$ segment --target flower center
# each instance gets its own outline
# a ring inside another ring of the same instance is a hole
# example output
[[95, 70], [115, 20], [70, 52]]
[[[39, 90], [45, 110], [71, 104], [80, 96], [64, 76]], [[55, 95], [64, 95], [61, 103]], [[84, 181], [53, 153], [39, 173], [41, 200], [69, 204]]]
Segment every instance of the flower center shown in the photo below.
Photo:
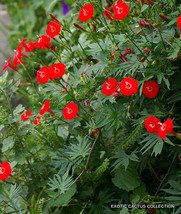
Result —
[[40, 37], [37, 42], [40, 43], [42, 42], [42, 38]]
[[16, 56], [17, 58], [20, 54], [20, 51], [16, 51], [15, 57]]
[[89, 11], [84, 9], [83, 10], [83, 15], [86, 16], [89, 14]]
[[50, 24], [50, 28], [52, 32], [55, 32], [56, 28], [57, 27], [55, 27], [51, 25]]
[[41, 72], [40, 76], [42, 77], [40, 78], [44, 78], [46, 74], [44, 73], [46, 72]]
[[166, 129], [166, 125], [164, 123], [161, 127], [161, 131], [165, 131]]
[[59, 73], [60, 69], [59, 70], [56, 66], [54, 69], [54, 73]]
[[4, 167], [0, 167], [0, 174], [4, 174], [5, 170], [5, 168]]
[[150, 92], [154, 89], [150, 86], [146, 87], [149, 92]]
[[118, 14], [122, 14], [123, 12], [123, 8], [117, 7], [117, 12]]
[[154, 128], [155, 126], [155, 124], [154, 123], [150, 123], [149, 126], [149, 127]]
[[67, 108], [67, 113], [70, 114], [74, 111], [70, 108]]
[[128, 82], [125, 82], [126, 86], [125, 85], [126, 89], [128, 89], [132, 88], [132, 84]]
[[107, 89], [111, 89], [111, 86], [107, 81], [106, 86], [107, 84]]

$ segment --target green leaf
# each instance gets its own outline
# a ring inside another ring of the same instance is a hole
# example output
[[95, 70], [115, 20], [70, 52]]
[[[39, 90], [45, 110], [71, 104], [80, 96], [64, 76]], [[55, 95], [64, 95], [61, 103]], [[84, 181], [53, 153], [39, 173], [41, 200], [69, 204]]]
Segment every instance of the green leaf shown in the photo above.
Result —
[[23, 108], [22, 104], [19, 104], [14, 110], [13, 112], [15, 116], [16, 115], [24, 111], [24, 106]]
[[152, 154], [156, 153], [155, 154], [156, 157], [158, 154], [161, 154], [163, 147], [164, 144], [162, 139], [161, 139], [155, 144]]
[[3, 143], [2, 152], [4, 152], [10, 149], [14, 146], [15, 141], [13, 137], [14, 136], [11, 136], [7, 138], [1, 143]]
[[113, 171], [114, 170], [120, 166], [121, 165], [123, 165], [125, 167], [125, 171], [126, 170], [129, 164], [129, 162], [130, 160], [138, 162], [139, 160], [135, 153], [134, 152], [129, 155], [127, 155], [124, 151], [124, 150], [119, 149], [118, 154], [117, 154], [110, 158], [112, 159], [116, 158], [116, 160], [112, 165], [112, 167], [114, 167]]
[[73, 180], [72, 181], [72, 177], [69, 177], [68, 173], [65, 173], [63, 176], [55, 175], [53, 179], [50, 179], [50, 183], [49, 184], [50, 188], [48, 189], [53, 190], [57, 190], [57, 189], [61, 192], [59, 193], [64, 193], [70, 185], [71, 184]]
[[65, 205], [68, 204], [73, 195], [76, 193], [76, 185], [75, 183], [72, 187], [63, 194], [61, 195], [56, 199], [54, 199], [47, 204], [47, 207], [58, 206], [64, 205], [65, 203]]
[[0, 86], [1, 86], [6, 82], [8, 74], [8, 71], [6, 71], [0, 78]]
[[149, 5], [144, 4], [141, 9], [141, 12], [143, 12], [149, 8]]
[[134, 190], [134, 189], [140, 185], [140, 178], [134, 165], [132, 164], [130, 164], [127, 169], [126, 172], [123, 166], [121, 166], [117, 169], [115, 171], [115, 176], [112, 180], [112, 181], [114, 184], [116, 186], [121, 189], [128, 191]]
[[60, 126], [58, 126], [58, 131], [57, 135], [63, 138], [64, 139], [66, 139], [69, 133], [69, 132], [66, 127]]
[[76, 142], [70, 144], [69, 149], [70, 147], [70, 151], [68, 152], [67, 152], [72, 160], [82, 162], [82, 158], [83, 159], [87, 156], [88, 156], [90, 149], [90, 143], [89, 139], [85, 137], [83, 138], [82, 138], [79, 136], [77, 137], [78, 143], [74, 143]]

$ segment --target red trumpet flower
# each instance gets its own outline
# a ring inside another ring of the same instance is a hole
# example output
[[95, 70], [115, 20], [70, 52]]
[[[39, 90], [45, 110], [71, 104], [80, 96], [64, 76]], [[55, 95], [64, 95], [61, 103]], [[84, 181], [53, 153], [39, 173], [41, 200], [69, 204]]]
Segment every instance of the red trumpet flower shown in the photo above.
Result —
[[41, 118], [39, 115], [34, 121], [34, 123], [33, 121], [34, 125], [38, 125]]
[[118, 84], [116, 80], [117, 79], [111, 78], [109, 78], [108, 81], [105, 81], [102, 88], [102, 93], [107, 96], [110, 96], [116, 91]]
[[55, 50], [55, 49], [50, 43], [50, 39], [51, 41], [50, 37], [43, 35], [37, 39], [35, 46], [35, 48], [42, 48], [42, 50], [46, 49], [47, 48], [51, 48], [54, 52]]
[[172, 133], [173, 131], [173, 123], [172, 119], [170, 119], [166, 120], [163, 124], [160, 124], [160, 126], [158, 130], [158, 136], [161, 138], [165, 138], [167, 134], [167, 132]]
[[157, 94], [159, 90], [159, 85], [154, 81], [149, 81], [145, 82], [143, 86], [143, 90], [142, 90], [144, 95], [148, 97], [148, 98], [152, 98], [156, 97]]
[[25, 114], [24, 112], [21, 116], [21, 120], [28, 120], [29, 118], [27, 117], [32, 115], [32, 111], [28, 110], [27, 110]]
[[108, 19], [112, 22], [113, 22], [113, 18], [112, 20], [113, 17], [111, 13], [110, 14], [109, 9], [113, 6], [110, 7], [106, 9], [104, 9], [104, 14], [103, 15], [107, 16]]
[[128, 96], [132, 95], [137, 93], [138, 87], [138, 83], [135, 79], [127, 77], [123, 79], [119, 85], [119, 87], [121, 91], [123, 94], [123, 95]]
[[92, 19], [92, 17], [94, 13], [94, 8], [92, 4], [88, 4], [83, 7], [81, 9], [79, 13], [79, 19], [80, 21], [85, 22], [89, 20], [91, 17]]
[[39, 70], [37, 72], [37, 82], [44, 84], [47, 83], [48, 80], [50, 76], [49, 75], [49, 68], [45, 66], [43, 67]]
[[180, 40], [181, 38], [181, 15], [180, 15], [177, 21], [177, 24], [180, 30]]
[[158, 132], [159, 125], [160, 121], [159, 119], [153, 116], [151, 116], [147, 118], [144, 122], [145, 127], [149, 133], [153, 133]]
[[59, 34], [61, 30], [61, 24], [60, 26], [59, 22], [55, 21], [51, 21], [47, 26], [46, 33], [49, 37], [53, 38]]
[[49, 76], [51, 79], [55, 79], [59, 77], [62, 77], [65, 73], [65, 65], [62, 63], [54, 63], [56, 64], [52, 64], [49, 68]]
[[28, 120], [28, 117], [26, 113], [23, 113], [21, 116], [21, 120]]
[[34, 42], [30, 41], [29, 43], [26, 43], [25, 50], [25, 52], [32, 52], [35, 46]]
[[19, 73], [20, 73], [14, 66], [10, 64], [10, 62], [12, 59], [12, 57], [10, 57], [8, 61], [5, 61], [6, 63], [2, 70], [4, 71], [4, 70], [8, 68], [6, 67], [9, 67]]
[[15, 66], [19, 66], [18, 65], [23, 63], [21, 57], [29, 58], [29, 57], [22, 53], [22, 51], [23, 47], [19, 46], [18, 46], [16, 51], [14, 61], [13, 59], [13, 63]]
[[119, 4], [113, 4], [114, 19], [122, 20], [123, 19], [127, 16], [128, 16], [129, 11], [129, 7], [126, 3], [122, 2], [122, 0], [117, 3]]
[[41, 115], [45, 114], [48, 110], [50, 105], [50, 101], [45, 101], [40, 110], [39, 114]]
[[77, 115], [78, 110], [78, 106], [75, 104], [71, 102], [71, 103], [68, 104], [63, 110], [63, 115], [66, 121], [67, 120], [74, 119]]
[[35, 45], [31, 40], [30, 42], [25, 44], [25, 43], [27, 40], [27, 38], [26, 38], [22, 40], [18, 46], [17, 49], [21, 46], [23, 46], [25, 50], [25, 52], [29, 52], [33, 51]]
[[7, 162], [3, 162], [0, 166], [0, 180], [4, 180], [3, 181], [7, 179], [11, 174], [12, 170], [10, 164]]

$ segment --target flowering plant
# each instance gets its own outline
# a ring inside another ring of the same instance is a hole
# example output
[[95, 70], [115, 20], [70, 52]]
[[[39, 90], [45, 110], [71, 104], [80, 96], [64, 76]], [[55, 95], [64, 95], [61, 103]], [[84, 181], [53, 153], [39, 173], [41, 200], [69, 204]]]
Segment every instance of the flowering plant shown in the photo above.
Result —
[[[101, 213], [145, 213], [149, 212], [160, 213], [180, 213], [180, 197], [174, 197], [180, 194], [180, 157], [181, 153], [180, 144], [180, 104], [181, 100], [180, 49], [181, 45], [180, 34], [180, 22], [181, 6], [177, 3], [160, 0], [156, 1], [115, 1], [103, 0], [99, 1], [91, 0], [77, 2], [71, 1], [62, 1], [63, 11], [60, 15], [55, 6], [59, 1], [55, 1], [44, 9], [42, 0], [40, 9], [47, 14], [39, 31], [34, 24], [36, 35], [32, 29], [31, 36], [21, 33], [15, 48], [16, 52], [4, 65], [0, 82], [2, 101], [0, 116], [1, 142], [0, 185], [2, 192], [0, 196], [1, 212], [6, 213], [20, 212], [25, 213]], [[140, 211], [137, 207], [125, 208], [118, 207], [114, 210], [111, 204], [137, 204], [142, 206]], [[154, 204], [172, 204], [176, 205], [174, 209], [165, 208], [163, 212]], [[13, 106], [12, 99], [18, 96], [19, 105]], [[14, 74], [14, 79], [8, 79], [8, 71]], [[39, 9], [38, 5], [32, 3], [32, 9]]]

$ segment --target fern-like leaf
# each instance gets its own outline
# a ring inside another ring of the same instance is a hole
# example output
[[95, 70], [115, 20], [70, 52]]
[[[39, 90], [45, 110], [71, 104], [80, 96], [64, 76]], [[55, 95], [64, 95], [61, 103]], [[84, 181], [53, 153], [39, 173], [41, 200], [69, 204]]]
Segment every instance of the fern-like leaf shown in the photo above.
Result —
[[106, 158], [100, 166], [96, 169], [92, 175], [92, 178], [93, 182], [94, 182], [100, 179], [108, 168], [109, 164], [109, 159]]
[[142, 122], [139, 126], [137, 126], [135, 130], [131, 133], [129, 137], [124, 140], [121, 144], [115, 147], [114, 152], [118, 152], [118, 149], [127, 150], [129, 147], [130, 149], [139, 138], [144, 128], [144, 126]]
[[64, 193], [69, 187], [73, 180], [72, 177], [69, 177], [68, 173], [65, 173], [61, 178], [59, 175], [55, 175], [53, 179], [49, 179], [50, 181], [49, 186], [50, 186], [49, 190], [59, 190], [59, 193]]

